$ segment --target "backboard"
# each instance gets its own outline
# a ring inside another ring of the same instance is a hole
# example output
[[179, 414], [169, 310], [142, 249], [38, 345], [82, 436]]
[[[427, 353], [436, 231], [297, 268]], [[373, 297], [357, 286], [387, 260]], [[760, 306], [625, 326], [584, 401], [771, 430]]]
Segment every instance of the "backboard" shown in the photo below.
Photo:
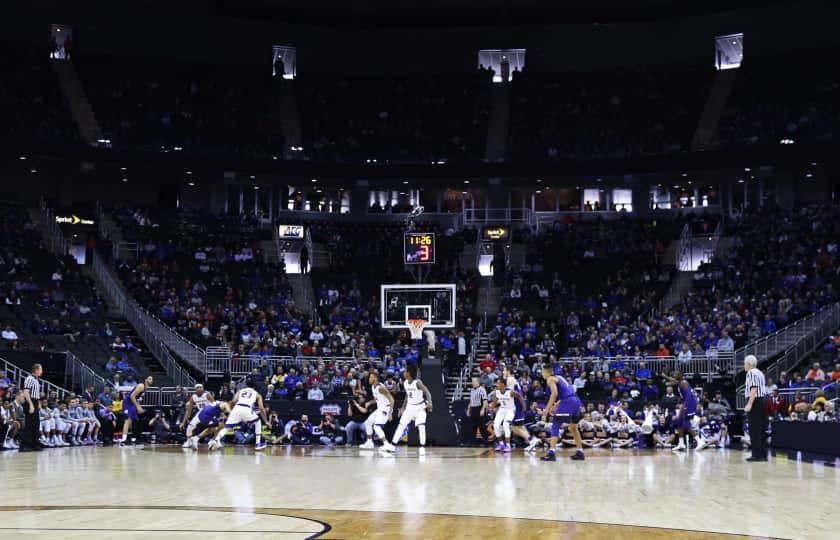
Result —
[[381, 328], [386, 329], [404, 329], [408, 328], [407, 320], [418, 318], [429, 320], [428, 328], [451, 328], [455, 326], [456, 284], [382, 284], [380, 288], [380, 310]]

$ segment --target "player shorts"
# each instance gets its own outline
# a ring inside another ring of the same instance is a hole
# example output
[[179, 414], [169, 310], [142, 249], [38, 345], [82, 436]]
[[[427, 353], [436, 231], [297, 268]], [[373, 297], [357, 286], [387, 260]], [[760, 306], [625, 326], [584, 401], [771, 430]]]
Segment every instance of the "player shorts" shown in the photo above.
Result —
[[129, 405], [127, 401], [124, 407], [124, 413], [127, 418], [135, 422], [140, 420], [138, 412], [134, 406]]
[[494, 419], [500, 422], [505, 422], [512, 423], [516, 412], [512, 410], [498, 409], [494, 418]]
[[378, 409], [369, 415], [365, 422], [366, 424], [370, 425], [374, 425], [383, 426], [388, 423], [390, 414], [390, 409], [386, 408]]
[[252, 423], [259, 419], [259, 415], [248, 406], [238, 404], [233, 407], [225, 423], [225, 427], [230, 428], [243, 423]]
[[692, 422], [695, 416], [695, 412], [688, 412], [690, 413], [685, 413], [681, 415], [677, 422], [677, 427], [680, 427], [686, 430], [690, 430], [693, 429]]
[[524, 416], [517, 416], [515, 415], [512, 421], [512, 425], [515, 426], [524, 426], [526, 420], [525, 420]]
[[426, 408], [425, 403], [418, 405], [410, 405], [406, 407], [400, 419], [400, 424], [407, 425], [412, 422], [414, 422], [415, 426], [425, 425], [426, 419]]
[[576, 395], [562, 399], [555, 408], [551, 432], [552, 437], [556, 437], [560, 434], [563, 424], [575, 424], [580, 420], [581, 416], [580, 410], [582, 405], [580, 400]]

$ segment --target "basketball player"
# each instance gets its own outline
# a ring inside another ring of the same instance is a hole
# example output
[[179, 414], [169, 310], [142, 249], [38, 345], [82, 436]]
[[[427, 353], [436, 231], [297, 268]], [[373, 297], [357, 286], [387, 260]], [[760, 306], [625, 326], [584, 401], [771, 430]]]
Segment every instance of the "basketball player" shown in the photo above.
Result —
[[230, 413], [231, 409], [229, 402], [221, 402], [217, 403], [212, 400], [212, 394], [208, 393], [211, 399], [196, 415], [197, 422], [194, 426], [192, 420], [190, 426], [195, 434], [190, 437], [184, 445], [184, 448], [198, 449], [200, 440], [205, 437], [211, 437], [217, 434], [219, 430], [223, 428], [222, 420]]
[[426, 414], [432, 410], [432, 402], [431, 395], [427, 388], [417, 377], [417, 364], [410, 364], [406, 367], [404, 386], [406, 397], [400, 412], [400, 421], [390, 443], [386, 440], [381, 450], [387, 452], [394, 452], [398, 443], [409, 424], [413, 421], [418, 431], [420, 446], [419, 453], [425, 454], [426, 432]]
[[123, 446], [130, 444], [129, 437], [133, 424], [140, 421], [140, 417], [145, 411], [141, 405], [142, 397], [145, 392], [153, 383], [153, 376], [148, 376], [143, 382], [136, 385], [128, 394], [124, 401], [123, 407], [126, 418], [123, 425], [123, 430], [121, 444]]
[[[683, 399], [682, 407], [680, 407], [675, 422], [678, 434], [678, 443], [676, 447], [672, 448], [672, 451], [683, 451], [687, 450], [689, 446], [686, 441], [693, 433], [693, 421], [697, 411], [698, 402], [696, 394], [688, 381], [683, 379], [679, 373], [676, 378], [679, 382], [679, 386]], [[685, 436], [688, 431], [688, 437]]]
[[[496, 410], [493, 427], [498, 441], [494, 451], [508, 453], [512, 451], [510, 443], [511, 437], [511, 424], [515, 416], [514, 394], [513, 390], [507, 388], [507, 380], [502, 376], [497, 382], [497, 388], [492, 395], [492, 403]], [[502, 435], [505, 439], [502, 443]]]
[[382, 427], [392, 419], [394, 399], [390, 393], [379, 381], [378, 373], [375, 371], [370, 371], [369, 380], [372, 394], [375, 399], [376, 408], [368, 417], [365, 422], [366, 440], [360, 447], [362, 449], [374, 449], [373, 435], [374, 431], [381, 441], [388, 442]]
[[187, 430], [186, 434], [189, 439], [193, 435], [192, 431], [189, 427], [195, 427], [192, 424], [193, 412], [197, 411], [201, 411], [208, 402], [208, 392], [205, 392], [202, 384], [199, 383], [194, 386], [194, 393], [187, 399], [185, 413], [180, 426], [182, 430], [187, 426]]
[[[196, 427], [200, 424], [199, 413], [206, 407], [215, 404], [214, 395], [210, 392], [205, 392], [201, 384], [195, 385], [195, 392], [188, 400], [185, 414], [182, 422], [182, 426], [189, 419], [186, 429], [187, 440], [182, 447], [189, 448], [191, 445], [191, 438], [193, 437]], [[197, 412], [191, 417], [194, 407]]]
[[511, 427], [512, 436], [518, 437], [522, 439], [527, 443], [526, 452], [534, 452], [537, 445], [541, 442], [539, 437], [533, 436], [525, 427], [525, 414], [528, 409], [528, 405], [525, 399], [525, 393], [517, 379], [511, 372], [509, 367], [505, 366], [503, 370], [503, 376], [507, 383], [507, 387], [513, 390], [515, 401], [515, 411]]
[[[256, 383], [250, 376], [246, 382], [246, 387], [238, 391], [232, 401], [236, 403], [232, 408], [224, 425], [208, 444], [208, 449], [213, 450], [222, 446], [221, 442], [227, 431], [242, 424], [252, 424], [255, 435], [255, 450], [260, 451], [265, 449], [266, 443], [261, 439], [262, 423], [268, 424], [267, 416], [262, 397], [256, 390]], [[259, 415], [254, 412], [255, 406], [259, 411]]]
[[549, 442], [550, 448], [547, 454], [540, 459], [544, 461], [556, 461], [556, 447], [560, 436], [563, 423], [568, 423], [574, 439], [577, 451], [571, 456], [571, 460], [583, 460], [584, 456], [582, 448], [582, 441], [577, 425], [581, 415], [581, 402], [576, 393], [574, 387], [567, 382], [563, 376], [555, 375], [551, 364], [543, 364], [542, 374], [550, 390], [550, 397], [543, 414], [543, 421], [547, 421], [548, 415], [553, 413], [553, 419], [551, 435]]

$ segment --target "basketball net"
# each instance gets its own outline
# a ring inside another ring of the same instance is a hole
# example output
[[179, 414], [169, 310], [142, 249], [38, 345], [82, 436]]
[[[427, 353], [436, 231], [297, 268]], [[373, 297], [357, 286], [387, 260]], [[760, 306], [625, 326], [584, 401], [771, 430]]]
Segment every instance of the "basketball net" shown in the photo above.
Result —
[[422, 339], [423, 335], [423, 331], [429, 321], [422, 319], [408, 319], [407, 322], [412, 340], [417, 340]]

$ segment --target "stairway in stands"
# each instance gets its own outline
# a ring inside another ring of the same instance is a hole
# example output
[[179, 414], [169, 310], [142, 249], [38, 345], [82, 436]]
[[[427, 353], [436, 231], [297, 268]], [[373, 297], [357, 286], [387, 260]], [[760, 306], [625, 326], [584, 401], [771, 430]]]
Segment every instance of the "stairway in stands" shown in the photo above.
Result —
[[511, 101], [511, 89], [510, 84], [493, 84], [491, 88], [491, 106], [485, 153], [485, 159], [489, 162], [499, 162], [504, 161], [507, 145], [510, 121]]
[[76, 69], [72, 62], [61, 60], [52, 60], [51, 64], [58, 77], [59, 85], [69, 104], [71, 115], [82, 138], [90, 145], [97, 145], [102, 138], [101, 130]]
[[[490, 352], [489, 332], [483, 332], [477, 339], [475, 350], [470, 363], [470, 376], [474, 375], [478, 375], [478, 365]], [[461, 395], [456, 395], [457, 386], [459, 381], [459, 376], [447, 377], [445, 393], [448, 403], [454, 400], [463, 399], [469, 396], [470, 381], [469, 377], [464, 380]]]
[[713, 83], [703, 112], [698, 122], [691, 144], [691, 151], [699, 151], [713, 148], [717, 143], [720, 119], [732, 90], [738, 69], [730, 69], [717, 72]]
[[137, 356], [133, 356], [130, 360], [138, 371], [141, 377], [151, 374], [154, 378], [154, 386], [163, 387], [168, 387], [175, 386], [174, 382], [167, 374], [164, 368], [153, 355], [134, 329], [123, 317], [110, 319], [110, 324], [114, 329], [119, 331], [119, 334], [123, 339], [130, 338], [140, 351]]
[[294, 302], [296, 307], [309, 316], [313, 316], [315, 312], [315, 302], [312, 282], [309, 274], [288, 274], [287, 277], [289, 283], [292, 288]]

